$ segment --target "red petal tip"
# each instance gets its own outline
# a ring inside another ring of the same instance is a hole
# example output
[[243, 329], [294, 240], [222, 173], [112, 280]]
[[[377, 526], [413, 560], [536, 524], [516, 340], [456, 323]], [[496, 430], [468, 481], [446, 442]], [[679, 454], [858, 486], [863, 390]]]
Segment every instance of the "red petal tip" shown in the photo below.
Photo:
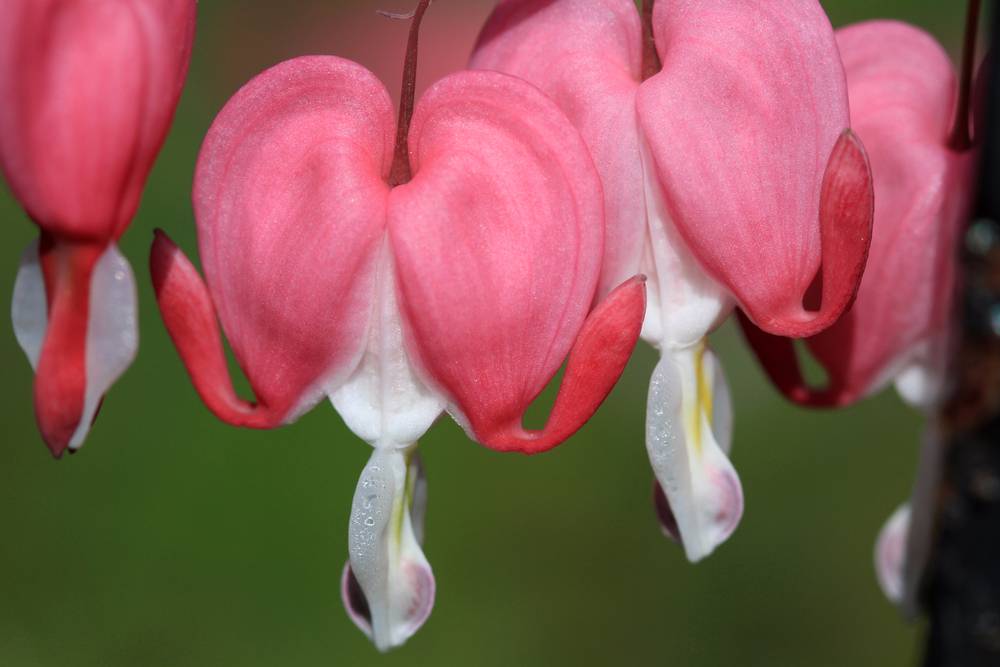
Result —
[[542, 431], [527, 431], [519, 424], [473, 424], [479, 442], [495, 450], [537, 454], [553, 448], [575, 433], [591, 417], [613, 388], [624, 369], [638, 340], [646, 308], [645, 276], [637, 275], [618, 286], [588, 316], [569, 354], [565, 374], [548, 421]]
[[277, 414], [266, 406], [248, 403], [237, 396], [231, 383], [213, 303], [205, 285], [194, 267], [183, 253], [162, 230], [155, 230], [150, 256], [150, 271], [159, 308], [165, 325], [185, 365], [197, 391], [208, 408], [220, 419], [233, 425], [255, 428], [272, 428], [281, 424], [283, 415]]

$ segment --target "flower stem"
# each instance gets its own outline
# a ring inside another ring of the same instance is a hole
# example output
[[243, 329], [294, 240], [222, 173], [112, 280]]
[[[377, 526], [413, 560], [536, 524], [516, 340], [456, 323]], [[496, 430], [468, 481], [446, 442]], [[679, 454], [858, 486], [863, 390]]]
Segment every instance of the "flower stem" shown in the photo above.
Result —
[[[953, 128], [950, 134], [949, 145], [954, 151], [963, 151], [968, 149], [973, 145], [969, 127], [971, 100], [973, 89], [972, 83], [978, 31], [981, 0], [969, 0], [967, 11], [958, 96]], [[976, 128], [977, 134], [980, 128]]]
[[409, 158], [408, 137], [410, 122], [414, 111], [419, 32], [424, 13], [432, 0], [420, 0], [412, 18], [404, 64], [394, 157], [388, 182], [392, 187], [410, 182], [412, 175]]
[[653, 10], [655, 0], [642, 0], [642, 8], [641, 12], [642, 26], [642, 70], [641, 75], [643, 82], [660, 71], [662, 66], [656, 48], [652, 24]]

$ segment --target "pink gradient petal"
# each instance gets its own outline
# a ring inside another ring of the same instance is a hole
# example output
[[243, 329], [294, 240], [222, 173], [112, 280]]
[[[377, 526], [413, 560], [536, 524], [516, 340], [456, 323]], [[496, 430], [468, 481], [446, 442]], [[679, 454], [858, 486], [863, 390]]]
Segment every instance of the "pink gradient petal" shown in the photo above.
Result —
[[234, 425], [261, 428], [269, 428], [279, 425], [289, 410], [290, 400], [283, 400], [273, 407], [264, 400], [261, 405], [248, 404], [237, 396], [230, 379], [213, 303], [206, 287], [192, 264], [166, 235], [158, 231], [150, 254], [150, 270], [159, 308], [166, 327], [192, 379], [194, 386], [206, 405], [219, 419]]
[[[823, 182], [839, 175], [835, 146], [849, 123], [844, 74], [830, 24], [818, 2], [773, 3], [760, 0], [678, 0], [655, 5], [653, 32], [664, 69], [641, 85], [637, 100], [640, 127], [650, 146], [656, 172], [675, 225], [705, 269], [730, 289], [755, 322], [771, 332], [804, 337], [831, 324], [848, 305], [870, 240], [856, 219], [858, 200], [835, 201], [848, 207], [844, 211], [822, 200]], [[802, 301], [823, 265], [824, 300], [819, 313], [806, 310]]]
[[286, 419], [293, 419], [346, 377], [361, 358], [371, 317], [377, 250], [384, 235], [388, 187], [384, 181], [392, 155], [394, 122], [388, 93], [365, 68], [337, 57], [302, 57], [279, 64], [252, 80], [227, 103], [206, 137], [197, 166], [193, 199], [199, 227], [199, 244], [208, 288], [227, 337], [260, 402]]
[[9, 0], [0, 19], [0, 100], [0, 164], [13, 191], [39, 225], [53, 234], [107, 241], [121, 234], [134, 216], [146, 178], [169, 126], [185, 78], [193, 38], [196, 7], [194, 0]]
[[413, 180], [390, 193], [389, 228], [399, 276], [400, 303], [412, 342], [412, 352], [434, 385], [450, 398], [455, 412], [473, 435], [519, 425], [522, 414], [559, 368], [583, 325], [596, 289], [602, 248], [602, 208], [600, 182], [584, 143], [556, 106], [532, 86], [516, 78], [492, 72], [465, 72], [445, 78], [430, 90], [416, 108], [410, 135]]
[[646, 216], [635, 104], [641, 69], [641, 27], [635, 5], [631, 0], [507, 0], [499, 3], [482, 30], [469, 67], [502, 71], [524, 79], [540, 87], [565, 112], [586, 141], [603, 182], [606, 217], [606, 237], [602, 274], [598, 294], [602, 296], [639, 271]]

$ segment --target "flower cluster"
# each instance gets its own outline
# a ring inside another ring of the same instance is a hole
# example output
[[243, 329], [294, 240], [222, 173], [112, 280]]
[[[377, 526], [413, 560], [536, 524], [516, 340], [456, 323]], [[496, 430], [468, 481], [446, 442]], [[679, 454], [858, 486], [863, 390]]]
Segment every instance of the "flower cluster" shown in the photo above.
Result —
[[[818, 0], [646, 0], [500, 0], [482, 30], [467, 70], [446, 76], [415, 100], [419, 30], [430, 0], [420, 0], [412, 17], [398, 114], [384, 85], [363, 65], [332, 55], [293, 58], [260, 73], [231, 97], [210, 127], [198, 157], [192, 196], [203, 276], [164, 232], [157, 231], [148, 263], [161, 316], [199, 396], [218, 418], [232, 425], [268, 429], [290, 423], [327, 397], [352, 432], [373, 447], [354, 494], [341, 589], [348, 615], [383, 651], [404, 643], [428, 619], [436, 581], [422, 549], [427, 490], [417, 443], [442, 413], [450, 413], [472, 440], [497, 451], [539, 454], [569, 439], [595, 412], [615, 385], [640, 337], [660, 351], [649, 385], [645, 442], [653, 472], [656, 515], [692, 562], [707, 557], [733, 533], [744, 511], [743, 487], [731, 461], [733, 410], [724, 372], [706, 337], [734, 311], [773, 382], [792, 400], [809, 405], [847, 405], [894, 381], [907, 398], [928, 409], [940, 400], [949, 348], [955, 246], [969, 203], [973, 171], [968, 75], [959, 86], [946, 55], [929, 36], [908, 25], [884, 21], [833, 29]], [[56, 457], [81, 445], [106, 391], [133, 359], [137, 346], [135, 281], [115, 242], [131, 221], [182, 90], [193, 38], [196, 0], [12, 0], [0, 23], [0, 163], [13, 192], [42, 233], [23, 258], [11, 308], [17, 337], [36, 371], [35, 408], [42, 436]], [[898, 596], [905, 511], [880, 543], [882, 577]], [[564, 366], [559, 392], [543, 429], [525, 429], [524, 412]], [[793, 339], [802, 339], [830, 376], [826, 387], [809, 387], [798, 370]], [[229, 374], [223, 335], [255, 395], [252, 403], [237, 396]]]

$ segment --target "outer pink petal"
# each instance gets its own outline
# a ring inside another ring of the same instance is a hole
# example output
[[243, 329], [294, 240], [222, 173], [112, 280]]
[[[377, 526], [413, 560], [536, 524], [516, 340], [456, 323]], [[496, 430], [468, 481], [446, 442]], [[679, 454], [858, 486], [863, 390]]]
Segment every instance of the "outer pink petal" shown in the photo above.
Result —
[[859, 276], [824, 275], [824, 286], [838, 288], [825, 297], [820, 314], [804, 309], [803, 299], [822, 264], [837, 252], [836, 263], [861, 269], [868, 240], [861, 229], [838, 223], [836, 209], [822, 232], [819, 217], [823, 176], [836, 142], [849, 123], [844, 75], [830, 23], [817, 1], [775, 3], [765, 0], [674, 0], [657, 4], [654, 16], [655, 38], [663, 65], [662, 71], [644, 83], [637, 97], [640, 125], [653, 153], [656, 171], [675, 224], [705, 268], [730, 289], [753, 319], [772, 332], [803, 336], [829, 325], [848, 305]]
[[810, 389], [801, 377], [790, 342], [771, 338], [744, 322], [748, 336], [777, 385], [793, 400], [814, 405], [845, 405], [879, 389], [915, 357], [918, 347], [943, 333], [950, 313], [954, 278], [954, 247], [972, 188], [971, 155], [950, 152], [946, 144], [955, 103], [956, 81], [949, 57], [931, 37], [917, 28], [893, 21], [872, 21], [840, 29], [837, 35], [848, 78], [852, 125], [864, 141], [871, 161], [875, 194], [874, 230], [868, 265], [853, 307], [832, 327], [807, 341], [809, 348], [826, 369], [829, 380], [827, 388]]
[[632, 0], [506, 0], [499, 3], [483, 29], [470, 63], [472, 68], [502, 71], [522, 78], [538, 86], [558, 104], [585, 138], [604, 184], [606, 217], [605, 252], [599, 294], [603, 295], [639, 270], [646, 216], [634, 97], [640, 80], [642, 36], [638, 13]]
[[532, 86], [515, 78], [491, 72], [463, 72], [443, 79], [426, 94], [415, 111], [410, 137], [414, 178], [409, 184], [394, 189], [389, 200], [389, 230], [398, 268], [401, 309], [409, 327], [414, 353], [433, 385], [444, 391], [473, 437], [519, 424], [525, 409], [557, 371], [580, 330], [594, 296], [602, 251], [602, 210], [600, 182], [582, 140], [557, 107]]
[[11, 187], [35, 221], [52, 234], [108, 241], [121, 233], [134, 215], [146, 177], [168, 129], [185, 78], [193, 35], [196, 6], [193, 0], [9, 0], [0, 16], [0, 100], [0, 163]]
[[231, 99], [208, 132], [197, 166], [193, 198], [198, 225], [201, 256], [211, 297], [235, 354], [261, 403], [289, 420], [308, 407], [353, 368], [363, 351], [370, 316], [376, 251], [384, 234], [388, 188], [384, 180], [391, 158], [394, 124], [388, 94], [380, 83], [361, 66], [335, 57], [306, 57], [285, 62], [256, 77]]

